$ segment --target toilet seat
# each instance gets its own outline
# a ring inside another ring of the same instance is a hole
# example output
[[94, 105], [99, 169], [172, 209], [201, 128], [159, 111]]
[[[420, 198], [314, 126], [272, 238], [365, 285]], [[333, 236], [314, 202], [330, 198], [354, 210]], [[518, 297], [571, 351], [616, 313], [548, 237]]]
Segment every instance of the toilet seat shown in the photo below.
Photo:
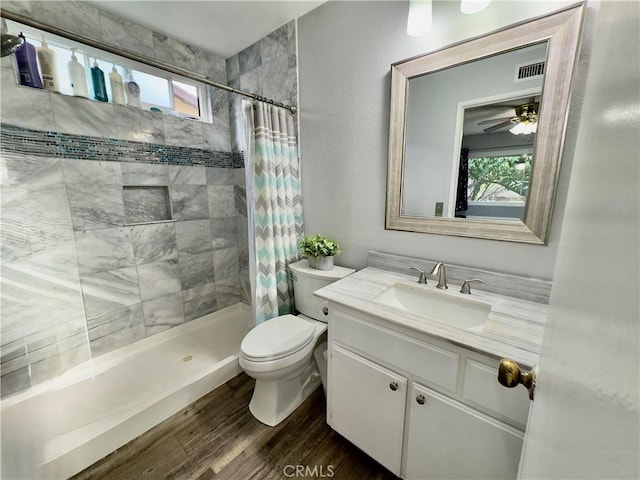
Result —
[[284, 315], [270, 320], [259, 325], [250, 331], [243, 340], [241, 346], [241, 353], [244, 358], [252, 362], [268, 362], [291, 356], [308, 346], [314, 340], [316, 329], [312, 323], [294, 315]]

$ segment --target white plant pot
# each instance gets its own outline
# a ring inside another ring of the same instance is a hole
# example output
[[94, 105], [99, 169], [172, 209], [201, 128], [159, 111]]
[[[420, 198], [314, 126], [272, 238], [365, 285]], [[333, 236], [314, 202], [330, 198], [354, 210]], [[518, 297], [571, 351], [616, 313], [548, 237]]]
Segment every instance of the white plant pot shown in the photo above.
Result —
[[334, 266], [333, 256], [315, 257], [311, 256], [307, 257], [309, 266], [310, 268], [320, 270], [326, 270], [324, 271], [333, 270]]

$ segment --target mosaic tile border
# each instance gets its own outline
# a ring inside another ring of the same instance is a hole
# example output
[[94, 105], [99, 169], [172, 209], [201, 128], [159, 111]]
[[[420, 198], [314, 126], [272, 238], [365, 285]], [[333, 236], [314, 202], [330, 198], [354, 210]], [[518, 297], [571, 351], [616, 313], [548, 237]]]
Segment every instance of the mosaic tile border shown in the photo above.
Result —
[[218, 168], [244, 168], [244, 152], [227, 152], [160, 144], [69, 134], [50, 131], [37, 131], [0, 123], [0, 150], [4, 153], [14, 153], [70, 159], [140, 163], [211, 167]]

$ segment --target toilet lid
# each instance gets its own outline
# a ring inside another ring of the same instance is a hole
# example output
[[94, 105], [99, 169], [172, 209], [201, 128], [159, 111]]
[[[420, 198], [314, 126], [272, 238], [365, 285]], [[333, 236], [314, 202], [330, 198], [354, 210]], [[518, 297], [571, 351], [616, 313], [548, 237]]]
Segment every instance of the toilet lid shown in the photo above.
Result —
[[246, 358], [257, 361], [272, 360], [292, 354], [303, 348], [312, 341], [315, 330], [314, 325], [292, 315], [283, 315], [262, 323], [250, 331], [242, 341], [241, 350]]

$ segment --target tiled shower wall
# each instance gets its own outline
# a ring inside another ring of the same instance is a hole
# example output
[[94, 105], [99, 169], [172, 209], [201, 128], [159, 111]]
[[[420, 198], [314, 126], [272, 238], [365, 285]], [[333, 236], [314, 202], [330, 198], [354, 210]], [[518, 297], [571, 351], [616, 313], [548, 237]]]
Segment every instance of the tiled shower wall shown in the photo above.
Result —
[[[241, 300], [239, 269], [246, 269], [246, 207], [242, 158], [231, 154], [227, 93], [212, 89], [213, 125], [127, 107], [86, 100], [16, 85], [10, 57], [2, 60], [2, 295], [1, 330], [2, 396], [7, 396], [61, 374], [72, 367], [101, 354]], [[2, 8], [32, 15], [36, 19], [187, 68], [226, 83], [224, 60], [79, 2], [2, 2]], [[163, 195], [171, 200], [172, 222], [130, 226], [131, 217], [150, 215]], [[244, 231], [244, 238], [238, 242], [239, 231]]]
[[[240, 89], [258, 94], [288, 105], [298, 105], [297, 56], [297, 30], [295, 21], [291, 21], [225, 61], [229, 85]], [[231, 148], [233, 152], [246, 151], [247, 147], [244, 140], [241, 97], [231, 96], [229, 106], [231, 137]], [[249, 297], [250, 293], [249, 260], [247, 226], [245, 221], [238, 229], [240, 248], [241, 267], [240, 276], [243, 295]]]

